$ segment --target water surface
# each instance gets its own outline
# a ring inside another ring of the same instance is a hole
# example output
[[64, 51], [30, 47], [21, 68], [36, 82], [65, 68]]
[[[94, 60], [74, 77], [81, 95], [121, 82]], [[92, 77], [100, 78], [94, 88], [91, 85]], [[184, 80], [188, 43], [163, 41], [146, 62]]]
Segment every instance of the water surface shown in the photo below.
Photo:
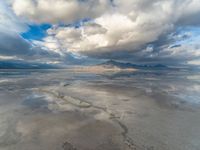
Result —
[[0, 70], [0, 149], [3, 150], [102, 150], [200, 150], [200, 108], [200, 73], [196, 71], [179, 70], [140, 70], [133, 72], [110, 72], [99, 74], [66, 70]]

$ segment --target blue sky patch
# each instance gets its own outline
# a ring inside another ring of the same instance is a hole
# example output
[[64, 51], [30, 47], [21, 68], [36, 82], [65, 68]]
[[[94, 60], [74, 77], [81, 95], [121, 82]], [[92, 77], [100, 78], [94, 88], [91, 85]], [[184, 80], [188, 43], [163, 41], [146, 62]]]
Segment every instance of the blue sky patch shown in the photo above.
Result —
[[50, 28], [52, 26], [49, 24], [44, 24], [40, 25], [29, 25], [29, 30], [26, 32], [21, 34], [21, 35], [24, 39], [31, 40], [40, 40], [46, 36], [46, 30]]
[[182, 28], [184, 27], [182, 27], [178, 29], [177, 30], [177, 35], [181, 35], [182, 37], [182, 39], [175, 42], [177, 46], [178, 45], [187, 44], [187, 45], [200, 40], [200, 28], [198, 27], [193, 27], [189, 26], [187, 27]]

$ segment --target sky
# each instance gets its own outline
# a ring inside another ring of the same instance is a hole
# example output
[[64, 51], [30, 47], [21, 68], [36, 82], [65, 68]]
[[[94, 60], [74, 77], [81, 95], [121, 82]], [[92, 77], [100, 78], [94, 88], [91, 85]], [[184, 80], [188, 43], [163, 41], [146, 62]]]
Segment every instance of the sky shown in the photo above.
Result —
[[157, 63], [173, 65], [200, 65], [200, 0], [0, 0], [0, 60], [7, 61], [22, 60], [22, 61], [52, 64], [72, 65], [83, 64], [92, 64], [111, 59], [121, 61], [136, 63]]

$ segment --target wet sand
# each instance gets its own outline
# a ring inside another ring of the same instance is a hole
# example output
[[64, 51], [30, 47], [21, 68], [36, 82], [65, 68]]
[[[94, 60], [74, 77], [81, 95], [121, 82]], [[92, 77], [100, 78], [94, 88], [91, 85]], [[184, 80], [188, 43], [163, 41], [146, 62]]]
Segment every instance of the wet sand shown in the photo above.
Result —
[[[183, 99], [177, 95], [181, 90], [188, 96], [193, 95], [197, 97], [197, 101], [199, 95], [194, 94], [195, 90], [198, 92], [199, 83], [195, 81], [184, 78], [177, 78], [171, 74], [167, 76], [160, 74], [159, 75], [139, 73], [132, 76], [122, 74], [118, 75], [69, 72], [63, 71], [52, 71], [47, 72], [33, 71], [28, 75], [20, 74], [10, 76], [2, 77], [0, 84], [0, 149], [3, 150], [199, 150], [200, 146], [199, 140], [200, 138], [200, 111], [198, 102], [187, 99]], [[190, 93], [191, 88], [195, 89]]]

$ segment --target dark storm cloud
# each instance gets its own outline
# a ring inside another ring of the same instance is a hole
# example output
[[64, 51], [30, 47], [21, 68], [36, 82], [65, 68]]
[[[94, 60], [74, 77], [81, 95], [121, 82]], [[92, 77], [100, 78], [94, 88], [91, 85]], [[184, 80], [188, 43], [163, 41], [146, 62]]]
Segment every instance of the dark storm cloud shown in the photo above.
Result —
[[12, 33], [12, 35], [0, 32], [0, 54], [5, 55], [27, 55], [28, 52], [29, 54], [30, 46], [31, 48], [30, 44], [18, 35], [17, 34], [13, 35]]
[[20, 36], [21, 35], [16, 34], [12, 34], [0, 33], [0, 55], [3, 56], [14, 56], [19, 59], [32, 60], [41, 60], [48, 59], [52, 60], [54, 58], [59, 57], [59, 55], [53, 52], [48, 51], [44, 50], [40, 47], [38, 47], [33, 45], [28, 41], [27, 41]]

